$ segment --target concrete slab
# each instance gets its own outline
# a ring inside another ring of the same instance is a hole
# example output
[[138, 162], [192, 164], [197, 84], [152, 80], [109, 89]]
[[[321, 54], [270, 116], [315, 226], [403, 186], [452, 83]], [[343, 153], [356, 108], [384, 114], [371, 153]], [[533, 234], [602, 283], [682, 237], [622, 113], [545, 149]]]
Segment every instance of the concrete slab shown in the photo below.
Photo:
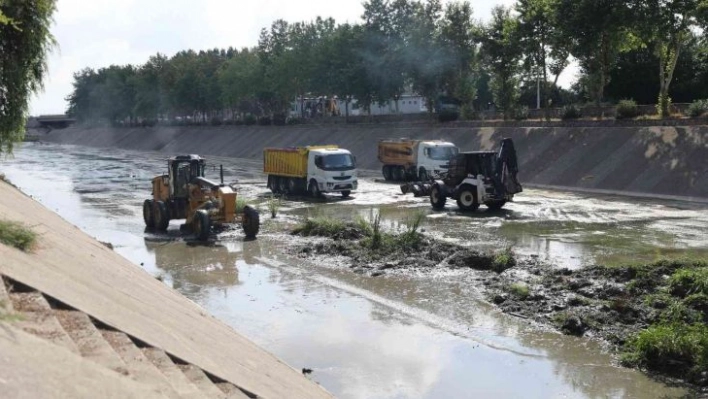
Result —
[[0, 244], [0, 272], [90, 315], [100, 321], [176, 356], [263, 398], [330, 398], [329, 393], [274, 356], [254, 344], [192, 302], [56, 215], [4, 182], [0, 186], [0, 218], [23, 222], [40, 235], [37, 246], [30, 254]]

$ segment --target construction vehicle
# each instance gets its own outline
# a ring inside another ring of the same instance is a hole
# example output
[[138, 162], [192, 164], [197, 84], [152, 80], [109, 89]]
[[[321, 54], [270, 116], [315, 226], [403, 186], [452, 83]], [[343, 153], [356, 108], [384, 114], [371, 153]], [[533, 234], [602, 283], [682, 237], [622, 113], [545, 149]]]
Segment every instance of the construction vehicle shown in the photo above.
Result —
[[401, 139], [395, 140], [388, 139], [379, 141], [378, 148], [378, 160], [384, 164], [382, 170], [385, 181], [403, 181], [414, 180], [427, 181], [432, 178], [447, 170], [449, 160], [459, 152], [458, 148], [452, 143], [439, 140], [426, 141], [422, 140]]
[[290, 148], [264, 148], [264, 173], [268, 175], [267, 186], [274, 193], [293, 194], [308, 193], [314, 197], [320, 197], [322, 193], [339, 192], [345, 198], [349, 196], [353, 190], [357, 190], [357, 173], [355, 157], [346, 149], [341, 149], [334, 145], [316, 146]]
[[442, 180], [436, 180], [430, 190], [430, 202], [434, 209], [443, 209], [448, 198], [456, 199], [458, 207], [463, 211], [473, 211], [479, 208], [480, 204], [484, 204], [491, 210], [499, 210], [508, 202], [513, 200], [515, 194], [522, 192], [522, 188], [517, 179], [518, 167], [516, 154], [513, 141], [507, 138], [502, 140], [499, 151], [487, 151], [469, 152], [457, 154], [450, 162], [450, 167]]
[[206, 161], [197, 155], [181, 155], [168, 159], [168, 174], [158, 176], [152, 179], [152, 199], [145, 200], [143, 206], [143, 215], [146, 226], [162, 231], [166, 230], [170, 220], [181, 219], [187, 219], [183, 227], [191, 229], [199, 240], [205, 241], [208, 237], [213, 226], [227, 225], [240, 222], [247, 238], [255, 238], [259, 230], [259, 213], [250, 206], [245, 206], [241, 214], [237, 214], [236, 206], [237, 194], [231, 187], [223, 183], [223, 166], [220, 170], [221, 183], [216, 183], [205, 178]]

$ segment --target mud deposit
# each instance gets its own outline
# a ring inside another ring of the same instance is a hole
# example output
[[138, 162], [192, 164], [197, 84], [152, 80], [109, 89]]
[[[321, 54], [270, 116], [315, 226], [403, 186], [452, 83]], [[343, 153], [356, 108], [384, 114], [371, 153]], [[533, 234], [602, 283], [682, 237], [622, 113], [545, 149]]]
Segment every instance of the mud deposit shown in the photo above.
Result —
[[[708, 313], [708, 268], [704, 262], [659, 261], [651, 264], [638, 264], [621, 267], [592, 266], [574, 270], [556, 267], [527, 257], [518, 262], [510, 249], [491, 253], [475, 251], [467, 247], [430, 238], [410, 228], [403, 233], [372, 233], [371, 224], [363, 221], [343, 223], [327, 218], [308, 218], [293, 230], [292, 235], [308, 237], [323, 237], [317, 242], [299, 243], [292, 246], [292, 251], [299, 257], [315, 262], [334, 262], [353, 271], [373, 278], [394, 274], [434, 275], [445, 269], [470, 270], [486, 298], [506, 313], [554, 328], [567, 335], [593, 337], [610, 344], [621, 356], [623, 366], [641, 367], [658, 378], [691, 387], [695, 392], [708, 393], [708, 336], [700, 337], [707, 333]], [[637, 338], [648, 329], [657, 326], [668, 330], [695, 329], [693, 336], [677, 335], [660, 339], [665, 340], [687, 340], [697, 338], [700, 342], [684, 346], [648, 348]], [[378, 237], [378, 245], [373, 245], [374, 235]]]

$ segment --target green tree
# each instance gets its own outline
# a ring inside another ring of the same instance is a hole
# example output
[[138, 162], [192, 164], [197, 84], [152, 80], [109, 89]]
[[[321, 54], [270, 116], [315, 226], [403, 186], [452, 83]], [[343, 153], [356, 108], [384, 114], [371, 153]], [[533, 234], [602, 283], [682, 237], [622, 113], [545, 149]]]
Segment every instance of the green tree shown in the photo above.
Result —
[[659, 61], [659, 91], [657, 108], [661, 117], [669, 117], [671, 100], [669, 94], [670, 87], [678, 60], [687, 43], [691, 38], [691, 30], [700, 26], [706, 27], [706, 9], [708, 9], [708, 0], [634, 0], [631, 9], [635, 15], [640, 15], [644, 17], [645, 21], [638, 21], [636, 28], [643, 44], [653, 49]]
[[607, 85], [611, 70], [620, 52], [631, 50], [635, 41], [631, 36], [633, 19], [629, 11], [627, 1], [617, 0], [559, 0], [556, 9], [556, 15], [555, 19], [558, 23], [561, 34], [570, 44], [570, 52], [578, 61], [584, 73], [588, 77], [589, 89], [593, 100], [599, 105], [604, 97], [604, 90]]
[[0, 152], [12, 152], [13, 144], [23, 139], [28, 107], [31, 95], [41, 90], [43, 79], [47, 71], [46, 56], [55, 43], [50, 31], [52, 16], [56, 8], [56, 0], [2, 0], [0, 6]]
[[444, 75], [442, 84], [446, 92], [460, 101], [462, 105], [463, 116], [469, 117], [474, 111], [473, 102], [477, 93], [476, 81], [479, 73], [476, 71], [478, 58], [477, 42], [479, 41], [479, 28], [474, 24], [472, 9], [468, 1], [448, 3], [441, 24], [440, 42], [450, 61], [449, 65], [442, 71]]
[[504, 117], [509, 118], [517, 104], [519, 96], [519, 75], [521, 68], [521, 61], [523, 56], [522, 45], [519, 39], [519, 27], [518, 22], [511, 14], [511, 10], [497, 5], [493, 10], [491, 22], [485, 27], [482, 39], [482, 54], [484, 62], [491, 73], [491, 79], [490, 86], [496, 106], [504, 112]]

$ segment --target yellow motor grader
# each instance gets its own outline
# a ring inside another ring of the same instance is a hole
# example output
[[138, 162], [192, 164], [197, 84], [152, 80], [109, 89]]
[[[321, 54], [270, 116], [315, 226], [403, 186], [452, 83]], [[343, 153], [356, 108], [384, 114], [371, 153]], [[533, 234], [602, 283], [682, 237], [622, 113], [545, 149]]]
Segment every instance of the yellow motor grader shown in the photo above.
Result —
[[198, 239], [204, 241], [209, 237], [212, 226], [230, 224], [241, 222], [244, 231], [247, 238], [255, 238], [259, 229], [259, 214], [255, 209], [249, 206], [245, 206], [241, 214], [237, 214], [236, 207], [237, 193], [230, 187], [223, 184], [223, 167], [220, 172], [221, 183], [215, 183], [205, 178], [206, 161], [197, 155], [181, 155], [173, 157], [168, 160], [168, 174], [159, 176], [152, 179], [152, 199], [145, 200], [143, 206], [143, 217], [147, 227], [163, 231], [167, 229], [170, 220], [177, 219], [187, 219], [184, 227], [191, 228]]

